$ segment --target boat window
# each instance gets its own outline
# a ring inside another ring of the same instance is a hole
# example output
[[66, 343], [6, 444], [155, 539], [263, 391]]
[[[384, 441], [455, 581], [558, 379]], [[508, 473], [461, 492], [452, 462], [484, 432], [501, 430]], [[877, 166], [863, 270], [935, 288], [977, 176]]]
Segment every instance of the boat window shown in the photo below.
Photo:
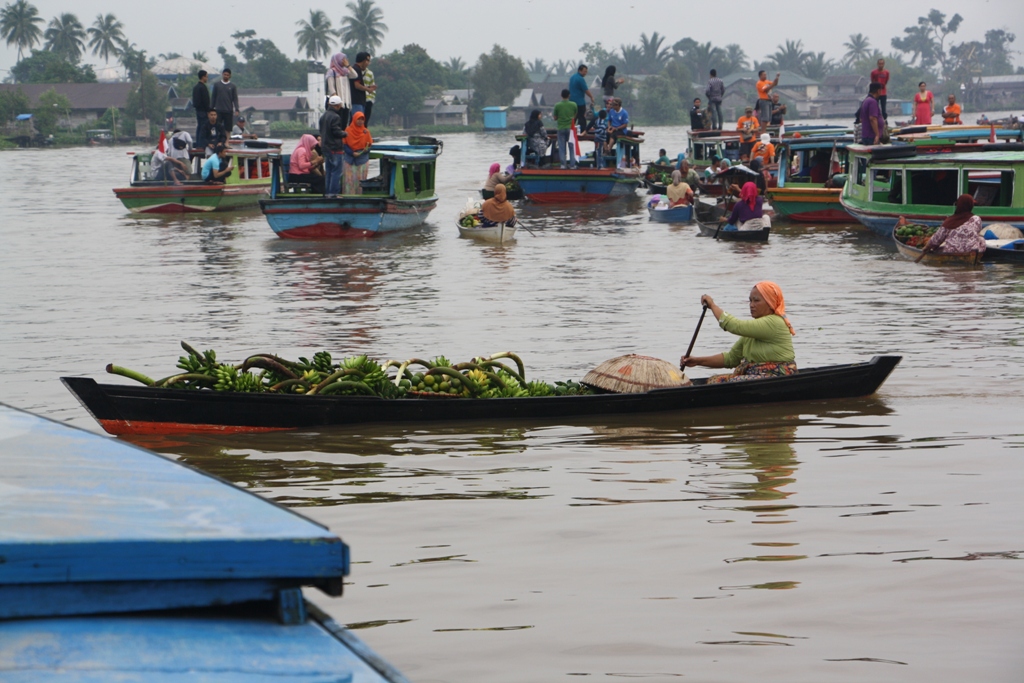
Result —
[[977, 206], [997, 206], [1008, 207], [1012, 205], [1014, 180], [1014, 172], [1010, 170], [1001, 171], [997, 170], [966, 170], [967, 187], [966, 192], [974, 197]]
[[909, 204], [923, 205], [954, 206], [960, 193], [959, 188], [959, 173], [957, 169], [908, 169], [910, 194], [907, 200]]
[[867, 174], [867, 159], [864, 157], [856, 157], [856, 167], [855, 184], [860, 185], [866, 185], [865, 181]]
[[871, 185], [872, 193], [871, 200], [877, 202], [899, 204], [903, 204], [903, 194], [902, 171], [895, 169], [873, 169], [871, 173]]
[[705, 146], [702, 144], [694, 144], [693, 147], [694, 160], [705, 160]]

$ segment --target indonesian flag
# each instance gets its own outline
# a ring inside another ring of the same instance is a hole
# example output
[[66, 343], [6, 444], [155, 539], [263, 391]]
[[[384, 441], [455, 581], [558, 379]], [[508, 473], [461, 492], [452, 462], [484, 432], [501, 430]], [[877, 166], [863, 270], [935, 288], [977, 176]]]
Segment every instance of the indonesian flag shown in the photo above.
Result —
[[166, 153], [167, 149], [166, 139], [165, 132], [161, 130], [157, 147], [156, 149], [162, 153]]
[[581, 150], [577, 133], [577, 129], [575, 124], [571, 125], [572, 137], [572, 144], [574, 145], [575, 155], [578, 160], [581, 156]]

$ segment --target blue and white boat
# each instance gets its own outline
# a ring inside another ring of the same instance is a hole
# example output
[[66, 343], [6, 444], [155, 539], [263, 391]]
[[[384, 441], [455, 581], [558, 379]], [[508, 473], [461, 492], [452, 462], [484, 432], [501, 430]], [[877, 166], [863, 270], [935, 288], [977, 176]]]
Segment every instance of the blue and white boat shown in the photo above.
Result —
[[341, 195], [333, 198], [309, 193], [307, 187], [287, 183], [288, 155], [272, 158], [272, 181], [270, 198], [259, 201], [261, 210], [278, 237], [297, 239], [326, 239], [364, 237], [416, 227], [424, 223], [438, 201], [435, 186], [436, 161], [442, 150], [442, 143], [432, 138], [412, 138], [407, 142], [375, 142], [370, 149], [371, 166], [376, 160], [379, 174], [362, 182], [362, 195]]
[[[634, 195], [636, 190], [643, 182], [643, 175], [640, 169], [630, 166], [630, 160], [634, 155], [634, 151], [644, 140], [639, 137], [620, 137], [616, 142], [614, 154], [605, 156], [603, 168], [597, 168], [595, 159], [591, 157], [581, 158], [576, 169], [553, 167], [539, 168], [536, 155], [530, 154], [526, 138], [521, 135], [516, 138], [521, 147], [521, 167], [515, 171], [515, 179], [527, 199], [535, 203], [592, 204]], [[580, 141], [586, 141], [588, 136], [584, 136]]]
[[406, 683], [404, 677], [345, 629], [303, 599], [302, 586], [314, 586], [331, 596], [340, 595], [349, 567], [349, 549], [336, 534], [298, 514], [175, 461], [135, 447], [0, 405], [0, 681], [41, 683], [52, 681], [174, 681]]

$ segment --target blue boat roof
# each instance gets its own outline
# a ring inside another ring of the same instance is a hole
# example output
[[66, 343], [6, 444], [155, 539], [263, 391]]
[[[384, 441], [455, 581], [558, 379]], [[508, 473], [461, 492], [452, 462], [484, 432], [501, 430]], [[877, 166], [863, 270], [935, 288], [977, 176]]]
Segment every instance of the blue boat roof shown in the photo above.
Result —
[[[0, 404], [0, 559], [0, 618], [199, 606], [271, 598], [281, 588], [315, 584], [332, 594], [340, 594], [342, 577], [348, 573], [348, 548], [337, 535], [300, 515], [187, 466], [125, 443], [64, 425]], [[112, 586], [121, 586], [122, 596], [111, 595]]]

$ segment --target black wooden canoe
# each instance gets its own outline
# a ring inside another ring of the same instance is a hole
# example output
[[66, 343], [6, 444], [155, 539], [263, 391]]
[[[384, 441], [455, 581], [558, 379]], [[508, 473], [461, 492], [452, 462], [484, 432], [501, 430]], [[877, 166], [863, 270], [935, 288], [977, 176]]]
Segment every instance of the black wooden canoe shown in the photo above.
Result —
[[203, 390], [156, 389], [144, 386], [101, 384], [90, 378], [65, 377], [61, 380], [100, 424], [110, 434], [164, 434], [210, 432], [250, 432], [319, 428], [329, 426], [374, 423], [520, 419], [541, 419], [673, 411], [753, 404], [862, 397], [874, 394], [900, 361], [902, 356], [876, 356], [867, 362], [806, 369], [795, 375], [744, 382], [708, 385], [702, 379], [687, 387], [656, 390], [640, 394], [599, 394], [578, 396], [493, 399], [387, 399], [353, 396], [313, 396], [218, 392]]
[[766, 227], [759, 230], [724, 230], [724, 223], [720, 230], [718, 225], [710, 225], [697, 221], [698, 228], [701, 236], [711, 236], [723, 241], [767, 242], [771, 231], [770, 227]]

